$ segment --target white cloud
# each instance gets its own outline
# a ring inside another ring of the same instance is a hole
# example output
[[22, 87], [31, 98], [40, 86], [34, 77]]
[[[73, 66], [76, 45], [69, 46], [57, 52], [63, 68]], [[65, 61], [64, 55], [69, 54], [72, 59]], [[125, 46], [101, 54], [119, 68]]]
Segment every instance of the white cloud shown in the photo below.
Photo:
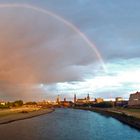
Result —
[[[106, 73], [102, 71], [96, 72], [99, 70], [97, 69], [95, 70], [96, 65], [93, 65], [94, 70], [90, 69], [86, 69], [86, 73], [90, 73], [90, 75], [87, 74], [87, 79], [86, 77], [84, 81], [76, 81], [72, 83], [72, 82], [59, 83], [54, 86], [53, 90], [55, 90], [67, 93], [73, 92], [77, 92], [78, 94], [82, 93], [80, 94], [91, 92], [89, 93], [94, 93], [95, 96], [100, 96], [108, 98], [111, 96], [115, 97], [116, 96], [122, 96], [126, 98], [127, 97], [128, 99], [130, 92], [140, 90], [140, 79], [139, 81], [140, 73], [140, 59], [138, 58], [134, 58], [136, 59], [130, 59], [126, 60], [120, 59], [113, 60], [107, 63], [106, 66], [108, 68], [108, 72]], [[91, 64], [90, 67], [91, 69]], [[92, 75], [93, 73], [93, 77]]]

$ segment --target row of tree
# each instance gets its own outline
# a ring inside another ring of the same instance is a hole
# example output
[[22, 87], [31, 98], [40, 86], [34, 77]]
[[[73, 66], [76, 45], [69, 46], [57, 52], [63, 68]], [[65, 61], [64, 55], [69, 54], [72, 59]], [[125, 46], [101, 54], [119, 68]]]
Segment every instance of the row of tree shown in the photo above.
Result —
[[[13, 107], [20, 107], [24, 105], [23, 101], [21, 100], [17, 100], [13, 102], [8, 102], [4, 104], [0, 104], [0, 109], [7, 109]], [[35, 102], [26, 102], [25, 105], [37, 105], [37, 103]]]
[[94, 107], [105, 108], [109, 108], [113, 107], [113, 103], [108, 101], [103, 101], [105, 102], [96, 103], [92, 104], [94, 103], [86, 103], [82, 105], [76, 105], [76, 106], [89, 107], [89, 106]]
[[0, 104], [0, 108], [3, 109], [14, 107], [21, 107], [23, 105], [23, 101], [22, 100], [18, 100], [13, 102], [8, 102], [4, 104]]

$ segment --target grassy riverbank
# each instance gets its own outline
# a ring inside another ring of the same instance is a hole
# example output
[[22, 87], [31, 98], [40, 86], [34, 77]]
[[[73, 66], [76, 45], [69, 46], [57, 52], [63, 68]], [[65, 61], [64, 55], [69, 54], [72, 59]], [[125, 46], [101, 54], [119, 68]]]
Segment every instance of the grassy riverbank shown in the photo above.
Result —
[[0, 110], [0, 124], [4, 124], [15, 121], [25, 119], [30, 118], [41, 115], [49, 113], [55, 110], [51, 109], [43, 109], [36, 107], [20, 107], [18, 108], [8, 109]]
[[140, 130], [140, 110], [138, 109], [129, 109], [113, 108], [106, 109], [100, 108], [93, 108], [79, 107], [74, 108], [76, 109], [80, 109], [93, 111], [101, 114], [113, 117], [119, 120], [120, 121]]
[[107, 109], [111, 111], [116, 111], [121, 112], [128, 115], [128, 116], [132, 116], [138, 118], [140, 118], [140, 109], [126, 108], [110, 108], [112, 109]]

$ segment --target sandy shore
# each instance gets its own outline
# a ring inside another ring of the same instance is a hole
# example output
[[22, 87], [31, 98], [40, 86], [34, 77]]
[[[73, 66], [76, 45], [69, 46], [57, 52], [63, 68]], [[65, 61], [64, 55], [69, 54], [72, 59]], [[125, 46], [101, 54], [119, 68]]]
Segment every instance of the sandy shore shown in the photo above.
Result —
[[[0, 124], [5, 124], [16, 121], [30, 118], [38, 116], [45, 114], [50, 113], [54, 111], [54, 109], [40, 109], [38, 110], [34, 110], [29, 112], [25, 112], [25, 113], [20, 111], [20, 112], [16, 110], [15, 112], [15, 109], [13, 114], [12, 112], [11, 114], [11, 110], [9, 111], [10, 113], [2, 116], [0, 116]], [[8, 113], [8, 112], [6, 109], [7, 113]], [[21, 110], [20, 108], [19, 110]]]

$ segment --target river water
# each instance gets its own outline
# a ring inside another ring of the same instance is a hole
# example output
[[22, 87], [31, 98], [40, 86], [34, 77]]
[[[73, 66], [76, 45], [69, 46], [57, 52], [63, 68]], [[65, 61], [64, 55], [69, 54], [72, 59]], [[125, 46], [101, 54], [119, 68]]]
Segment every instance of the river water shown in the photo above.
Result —
[[81, 110], [67, 109], [56, 109], [56, 111], [52, 113], [29, 119], [13, 122], [8, 124], [0, 125], [0, 140], [140, 140], [140, 131], [137, 130], [126, 125], [111, 117], [107, 117], [100, 115], [100, 114], [88, 111]]

